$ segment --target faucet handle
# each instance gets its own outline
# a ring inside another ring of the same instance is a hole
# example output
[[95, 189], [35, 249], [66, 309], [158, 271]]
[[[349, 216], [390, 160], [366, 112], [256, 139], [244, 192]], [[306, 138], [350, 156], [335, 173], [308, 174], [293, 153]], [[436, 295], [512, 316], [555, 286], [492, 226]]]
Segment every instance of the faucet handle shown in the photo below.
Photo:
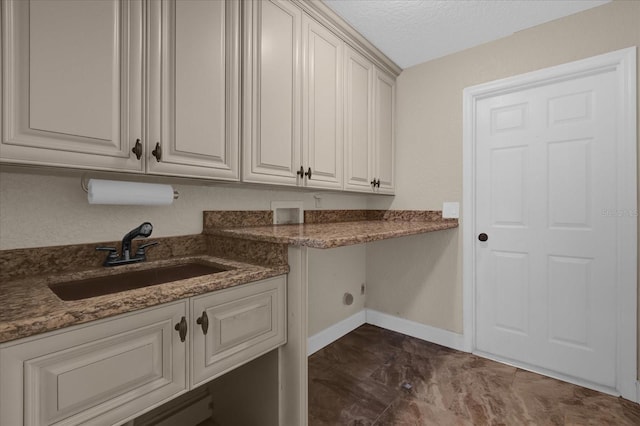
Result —
[[157, 240], [156, 242], [151, 242], [146, 244], [142, 244], [139, 246], [138, 247], [135, 254], [136, 257], [140, 257], [145, 256], [146, 252], [146, 248], [153, 246], [158, 244]]
[[108, 262], [113, 261], [118, 259], [118, 253], [116, 248], [114, 247], [96, 247], [96, 251], [108, 251], [109, 253], [106, 260], [105, 259], [105, 264]]

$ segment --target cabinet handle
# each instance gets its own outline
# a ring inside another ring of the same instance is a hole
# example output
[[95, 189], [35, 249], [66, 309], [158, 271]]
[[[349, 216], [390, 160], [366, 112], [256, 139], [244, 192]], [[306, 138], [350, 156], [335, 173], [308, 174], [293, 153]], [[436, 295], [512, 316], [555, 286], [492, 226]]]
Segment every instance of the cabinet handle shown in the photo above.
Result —
[[156, 148], [152, 151], [152, 155], [156, 158], [157, 162], [160, 162], [162, 158], [162, 149], [160, 143], [158, 142], [155, 147]]
[[183, 315], [181, 321], [177, 324], [175, 326], [175, 330], [179, 332], [179, 334], [181, 342], [185, 342], [187, 333], [187, 323], [186, 319]]
[[308, 177], [310, 180], [312, 176], [312, 171], [310, 167], [309, 167], [307, 172], [304, 173], [304, 175]]
[[206, 335], [208, 331], [209, 325], [208, 315], [207, 315], [206, 311], [203, 311], [202, 316], [197, 319], [196, 322], [197, 324], [201, 325], [202, 329], [204, 335]]
[[132, 147], [132, 152], [135, 154], [137, 159], [140, 160], [142, 155], [142, 146], [141, 141], [140, 139], [136, 139], [136, 142], [133, 148]]
[[300, 170], [295, 173], [299, 176], [301, 177], [299, 178], [303, 178], [303, 177], [305, 174], [304, 170], [302, 166], [300, 166]]
[[380, 187], [380, 179], [377, 179], [376, 187], [377, 186], [379, 189]]
[[374, 189], [376, 185], [376, 180], [375, 178], [369, 183], [371, 184]]

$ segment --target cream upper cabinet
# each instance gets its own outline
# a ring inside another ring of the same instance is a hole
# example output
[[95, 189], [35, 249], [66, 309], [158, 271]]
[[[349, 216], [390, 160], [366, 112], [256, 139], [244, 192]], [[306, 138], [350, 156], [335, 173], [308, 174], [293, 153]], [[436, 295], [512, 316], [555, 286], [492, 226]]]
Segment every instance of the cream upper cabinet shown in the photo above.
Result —
[[213, 178], [231, 180], [239, 180], [239, 36], [240, 2], [234, 1], [167, 0], [150, 2], [148, 73], [148, 107], [147, 156], [148, 172], [155, 174]]
[[305, 173], [305, 186], [327, 188], [342, 189], [343, 183], [343, 58], [344, 42], [327, 29], [305, 15], [303, 21], [303, 75], [303, 165]]
[[244, 90], [243, 99], [243, 180], [247, 182], [261, 182], [285, 185], [297, 185], [302, 178], [299, 172], [301, 168], [301, 102], [302, 84], [301, 51], [302, 11], [289, 2], [276, 0], [245, 2], [244, 15], [245, 41], [243, 63]]
[[373, 149], [373, 85], [374, 67], [372, 63], [352, 49], [347, 47], [345, 54], [345, 176], [344, 188], [348, 190], [371, 192], [372, 188], [374, 154]]
[[240, 3], [236, 1], [161, 0], [112, 0], [90, 1], [64, 0], [8, 0], [3, 2], [3, 71], [5, 76], [3, 90], [3, 131], [0, 155], [1, 162], [34, 164], [229, 180], [239, 180], [239, 51]]
[[2, 2], [2, 59], [3, 83], [2, 94], [3, 126], [0, 147], [0, 161], [5, 162], [142, 172], [145, 165], [131, 151], [136, 141], [142, 139], [142, 2], [113, 0], [93, 1], [58, 0], [54, 1], [32, 0], [7, 0]]
[[395, 190], [395, 141], [394, 137], [395, 109], [395, 79], [377, 68], [367, 59], [352, 49], [347, 47], [345, 55], [345, 178], [344, 189], [348, 190], [386, 194], [393, 194]]
[[374, 177], [376, 180], [376, 192], [389, 194], [393, 194], [395, 189], [395, 83], [395, 79], [376, 68], [374, 76]]
[[306, 15], [290, 2], [271, 0], [252, 2], [245, 11], [245, 28], [249, 28], [245, 42], [244, 96], [243, 180], [247, 182], [260, 182], [296, 186], [342, 189], [343, 153], [343, 76], [342, 67], [344, 42], [327, 29]]

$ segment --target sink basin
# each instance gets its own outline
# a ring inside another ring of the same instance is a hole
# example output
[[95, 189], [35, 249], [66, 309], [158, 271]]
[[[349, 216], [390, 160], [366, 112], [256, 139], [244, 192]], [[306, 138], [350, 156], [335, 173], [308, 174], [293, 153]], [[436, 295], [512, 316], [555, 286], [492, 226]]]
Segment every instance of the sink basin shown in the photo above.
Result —
[[52, 284], [48, 286], [60, 299], [65, 301], [78, 300], [140, 288], [200, 276], [223, 272], [231, 269], [219, 265], [196, 263], [187, 263], [178, 265], [161, 267], [146, 270], [132, 271], [112, 275]]

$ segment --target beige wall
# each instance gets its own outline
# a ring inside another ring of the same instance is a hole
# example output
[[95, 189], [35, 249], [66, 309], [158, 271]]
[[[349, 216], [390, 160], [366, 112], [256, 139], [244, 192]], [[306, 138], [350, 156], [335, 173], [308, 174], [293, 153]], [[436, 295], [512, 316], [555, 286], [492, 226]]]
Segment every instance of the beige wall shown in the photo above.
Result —
[[[298, 190], [274, 189], [268, 186], [245, 187], [234, 184], [212, 184], [168, 178], [146, 178], [146, 181], [170, 183], [180, 192], [180, 197], [170, 206], [151, 207], [145, 206], [117, 206], [89, 205], [80, 185], [80, 173], [60, 171], [37, 174], [11, 171], [0, 173], [0, 249], [7, 249], [118, 240], [127, 232], [144, 221], [150, 221], [154, 226], [153, 237], [195, 234], [202, 232], [202, 211], [207, 210], [269, 210], [271, 201], [303, 200], [305, 210], [315, 208], [314, 193], [322, 197], [322, 207], [326, 209], [338, 208], [359, 209], [367, 207], [367, 196], [324, 192], [305, 192]], [[88, 176], [105, 178], [104, 174], [88, 172]], [[127, 179], [135, 180], [137, 176], [131, 176]]]
[[[366, 280], [366, 245], [354, 245], [327, 250], [315, 249], [308, 249], [308, 336], [312, 336], [321, 331], [363, 310], [365, 303], [365, 295], [361, 295], [360, 289]], [[343, 297], [346, 292], [353, 294], [353, 302], [350, 306], [343, 303]]]
[[[370, 207], [390, 207], [394, 209], [440, 209], [444, 201], [462, 201], [462, 90], [467, 87], [632, 46], [640, 46], [640, 1], [615, 1], [608, 4], [571, 16], [516, 33], [506, 38], [406, 69], [398, 78], [397, 109], [397, 194], [392, 203], [382, 200], [372, 200]], [[367, 252], [368, 307], [415, 321], [460, 333], [462, 329], [462, 253], [461, 230], [423, 236], [413, 237], [407, 246], [392, 240], [371, 244]], [[407, 269], [408, 265], [421, 260], [430, 266]], [[387, 261], [391, 252], [394, 262]]]

